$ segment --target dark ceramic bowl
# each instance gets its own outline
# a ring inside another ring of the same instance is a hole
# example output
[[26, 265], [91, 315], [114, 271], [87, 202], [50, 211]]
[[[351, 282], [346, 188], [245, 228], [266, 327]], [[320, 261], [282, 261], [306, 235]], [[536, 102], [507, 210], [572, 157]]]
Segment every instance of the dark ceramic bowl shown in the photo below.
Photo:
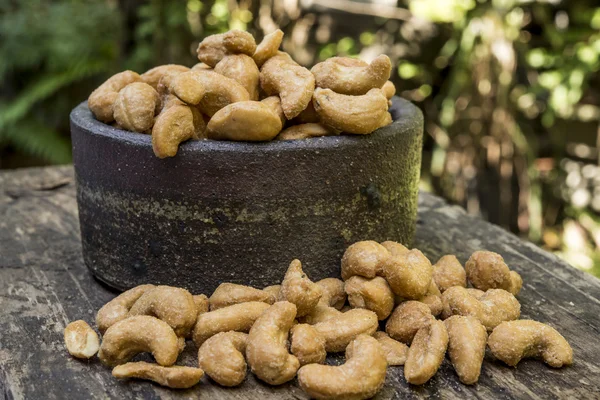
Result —
[[222, 282], [242, 283], [259, 287], [279, 283], [292, 259], [299, 258], [310, 277], [315, 280], [339, 275], [340, 259], [346, 247], [356, 241], [370, 239], [378, 241], [393, 240], [408, 244], [412, 241], [415, 226], [423, 125], [422, 114], [413, 104], [396, 97], [390, 110], [395, 120], [392, 124], [366, 136], [336, 136], [293, 141], [274, 141], [263, 143], [216, 141], [195, 141], [182, 144], [176, 157], [161, 160], [153, 155], [150, 136], [117, 129], [95, 120], [84, 102], [71, 112], [71, 130], [84, 261], [96, 278], [115, 288], [123, 290], [143, 283], [165, 284], [185, 287], [196, 293], [210, 293]]

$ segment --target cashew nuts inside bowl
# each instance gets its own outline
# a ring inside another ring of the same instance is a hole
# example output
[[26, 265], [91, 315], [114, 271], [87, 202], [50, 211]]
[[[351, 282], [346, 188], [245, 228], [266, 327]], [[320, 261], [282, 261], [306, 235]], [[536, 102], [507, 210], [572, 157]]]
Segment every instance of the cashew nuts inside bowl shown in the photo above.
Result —
[[[333, 57], [323, 62], [316, 64], [311, 70], [315, 77], [317, 87], [330, 89], [337, 93], [348, 95], [363, 95], [373, 88], [382, 88], [390, 77], [392, 65], [388, 56], [384, 55], [380, 55], [373, 60], [370, 64], [354, 59], [346, 57]], [[386, 92], [390, 92], [392, 88], [386, 87]]]

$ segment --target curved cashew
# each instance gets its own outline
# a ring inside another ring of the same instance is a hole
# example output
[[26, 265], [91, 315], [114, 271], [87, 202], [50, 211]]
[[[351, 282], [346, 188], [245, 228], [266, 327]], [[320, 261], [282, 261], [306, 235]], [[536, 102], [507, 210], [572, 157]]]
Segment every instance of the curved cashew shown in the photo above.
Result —
[[234, 331], [243, 332], [248, 332], [256, 320], [270, 305], [262, 302], [246, 302], [225, 307], [199, 315], [193, 333], [193, 340], [198, 347], [209, 338], [220, 332]]
[[330, 89], [315, 88], [313, 98], [313, 105], [322, 123], [344, 132], [356, 134], [368, 134], [383, 126], [391, 123], [391, 117], [388, 111], [388, 101], [381, 89], [371, 89], [366, 94], [358, 96], [345, 95], [336, 93]]
[[466, 287], [467, 284], [466, 279], [466, 272], [458, 260], [455, 255], [445, 255], [439, 259], [437, 263], [433, 265], [433, 279], [441, 292], [443, 292], [453, 286], [459, 286]]
[[332, 399], [357, 400], [370, 398], [376, 394], [384, 384], [387, 368], [386, 358], [383, 349], [377, 340], [367, 335], [360, 335], [346, 347], [346, 363], [339, 366], [334, 366], [314, 364], [304, 365], [298, 372], [298, 381], [302, 389], [313, 398], [322, 399]]
[[243, 382], [247, 373], [247, 365], [244, 356], [246, 349], [248, 335], [245, 333], [229, 331], [231, 332], [222, 332], [215, 335], [206, 340], [200, 347], [198, 353], [199, 366], [204, 370], [209, 377], [222, 386], [236, 386]]
[[256, 49], [256, 44], [254, 38], [250, 33], [235, 29], [225, 33], [212, 35], [204, 38], [197, 48], [198, 59], [209, 66], [214, 67], [225, 55], [232, 54], [245, 54], [249, 56], [253, 55]]
[[322, 335], [325, 340], [326, 352], [336, 352], [341, 351], [353, 340], [360, 334], [366, 334], [371, 335], [378, 329], [378, 321], [377, 316], [374, 312], [364, 309], [352, 309], [346, 312], [340, 312], [332, 308], [338, 314], [331, 316], [325, 320], [317, 323], [313, 325], [317, 332]]
[[116, 378], [124, 379], [125, 378], [138, 378], [152, 381], [157, 383], [162, 386], [181, 389], [189, 388], [195, 386], [200, 380], [204, 374], [202, 369], [184, 366], [172, 366], [166, 367], [142, 361], [143, 362], [131, 362], [121, 365], [116, 366], [112, 371], [112, 375]]
[[105, 123], [111, 123], [114, 119], [113, 110], [113, 106], [118, 96], [118, 92], [127, 85], [134, 82], [139, 82], [141, 79], [140, 75], [132, 71], [128, 70], [114, 75], [108, 79], [101, 85], [92, 92], [88, 98], [88, 106], [90, 110], [98, 120]]
[[152, 144], [155, 155], [160, 158], [171, 157], [175, 156], [181, 143], [190, 139], [201, 138], [204, 134], [204, 121], [201, 114], [188, 105], [175, 105], [171, 106], [160, 113], [156, 119], [152, 131]]
[[253, 373], [260, 379], [272, 385], [278, 385], [293, 379], [300, 365], [299, 360], [293, 355], [289, 354], [286, 345], [290, 329], [293, 325], [296, 314], [296, 305], [283, 300], [272, 305], [256, 320], [249, 333], [246, 352], [247, 361]]
[[310, 280], [307, 275], [303, 272], [300, 260], [295, 259], [290, 264], [281, 285], [278, 300], [285, 300], [294, 304], [297, 309], [296, 316], [301, 317], [307, 315], [316, 307], [319, 301], [322, 296], [323, 292], [320, 286]]
[[474, 296], [466, 289], [459, 286], [448, 288], [442, 295], [443, 308], [442, 315], [442, 320], [454, 315], [472, 316], [476, 318], [490, 331], [504, 321], [515, 320], [519, 318], [520, 314], [520, 305], [516, 298], [510, 293], [501, 289], [491, 289], [487, 291], [478, 299]]
[[142, 82], [134, 82], [123, 88], [119, 93], [113, 107], [114, 120], [123, 128], [130, 131], [139, 132], [146, 132], [150, 130], [154, 123], [154, 116], [160, 111], [161, 105], [158, 92], [151, 86]]
[[295, 140], [326, 136], [336, 135], [339, 133], [332, 128], [331, 128], [319, 123], [305, 123], [307, 124], [302, 124], [291, 126], [282, 131], [275, 139], [278, 140]]
[[178, 336], [184, 336], [188, 334], [195, 324], [198, 313], [193, 297], [189, 291], [180, 288], [168, 286], [157, 286], [147, 291], [134, 303], [129, 312], [129, 316], [144, 315], [148, 315], [156, 317], [168, 323], [173, 329]]
[[399, 366], [404, 365], [407, 355], [409, 347], [405, 344], [393, 339], [387, 334], [381, 331], [377, 331], [373, 336], [380, 343], [385, 354], [387, 362], [389, 366]]
[[432, 323], [435, 319], [431, 313], [430, 309], [426, 304], [416, 301], [407, 301], [402, 303], [393, 311], [386, 324], [385, 330], [392, 338], [406, 344], [410, 344], [419, 329]]
[[432, 323], [420, 329], [415, 336], [409, 349], [404, 367], [404, 374], [407, 381], [412, 384], [419, 385], [426, 383], [438, 370], [444, 358], [448, 344], [448, 334], [445, 326], [442, 321], [434, 320]]
[[320, 286], [322, 290], [322, 296], [314, 309], [302, 319], [306, 323], [311, 324], [315, 324], [340, 315], [340, 311], [346, 302], [346, 294], [344, 290], [344, 282], [336, 278], [325, 278], [315, 283]]
[[325, 348], [325, 340], [317, 331], [314, 327], [308, 324], [297, 324], [292, 327], [291, 332], [291, 339], [290, 352], [297, 357], [301, 365], [316, 363], [323, 364], [327, 354]]
[[391, 99], [396, 93], [396, 88], [392, 81], [386, 81], [381, 88], [385, 95], [388, 100], [392, 100]]
[[112, 325], [121, 320], [127, 318], [129, 310], [138, 299], [147, 291], [155, 287], [153, 284], [146, 284], [144, 285], [140, 285], [124, 292], [100, 308], [96, 316], [96, 324], [100, 332], [103, 333]]
[[389, 258], [390, 254], [385, 247], [374, 241], [359, 241], [349, 246], [346, 250], [341, 261], [341, 275], [343, 280], [347, 280], [352, 276], [360, 276], [371, 279], [378, 275], [385, 260]]
[[213, 311], [225, 307], [236, 304], [253, 301], [264, 302], [268, 304], [273, 304], [276, 298], [273, 294], [263, 290], [258, 289], [248, 286], [230, 283], [221, 283], [215, 290], [209, 299], [210, 305], [210, 310]]
[[423, 253], [416, 248], [395, 257], [388, 257], [382, 264], [382, 274], [386, 279], [392, 290], [395, 294], [407, 299], [419, 299], [426, 295], [430, 287], [433, 270], [431, 263]]
[[272, 139], [281, 131], [282, 125], [279, 116], [274, 113], [272, 108], [262, 102], [254, 101], [241, 101], [224, 107], [214, 114], [207, 126], [207, 134], [210, 139], [219, 140], [250, 141], [267, 141]]
[[364, 308], [375, 312], [379, 320], [385, 320], [390, 314], [394, 307], [394, 295], [385, 279], [380, 277], [369, 279], [358, 276], [354, 276], [345, 281], [345, 291], [347, 294], [350, 305], [354, 308]]
[[389, 78], [391, 71], [391, 61], [387, 55], [380, 55], [372, 61], [370, 65], [356, 65], [355, 61], [348, 58], [340, 57], [332, 57], [323, 62], [316, 64], [311, 70], [315, 78], [317, 87], [330, 89], [337, 93], [349, 95], [362, 95], [375, 88], [382, 88]]
[[170, 366], [174, 364], [179, 354], [178, 337], [170, 326], [166, 322], [151, 316], [142, 315], [129, 317], [116, 323], [108, 328], [104, 335], [98, 356], [105, 365], [114, 366], [125, 363], [139, 353], [144, 352], [151, 352], [157, 363], [163, 366]]
[[256, 48], [254, 55], [252, 56], [256, 64], [259, 68], [270, 58], [276, 55], [281, 44], [284, 34], [279, 28], [277, 30], [269, 34], [265, 35], [262, 41]]
[[392, 241], [386, 241], [381, 243], [382, 246], [387, 249], [392, 256], [395, 257], [405, 253], [409, 252], [409, 249], [402, 244], [398, 242]]
[[249, 95], [249, 99], [257, 101], [259, 98], [259, 70], [256, 64], [252, 58], [244, 54], [233, 54], [224, 56], [215, 66], [214, 71], [215, 72], [232, 79], [236, 81], [248, 91]]
[[516, 296], [522, 287], [522, 279], [518, 273], [509, 269], [501, 255], [488, 251], [475, 251], [471, 256], [465, 265], [466, 275], [469, 280], [475, 288], [485, 291], [489, 289], [503, 289]]
[[140, 76], [142, 81], [143, 82], [151, 86], [157, 91], [159, 82], [163, 76], [169, 74], [169, 75], [174, 74], [185, 72], [190, 70], [190, 68], [182, 65], [172, 64], [168, 64], [164, 65], [158, 66], [147, 71]]
[[83, 320], [78, 320], [70, 323], [65, 327], [64, 334], [64, 339], [67, 350], [73, 357], [88, 359], [95, 355], [99, 349], [99, 338], [95, 331]]
[[473, 384], [478, 381], [485, 353], [485, 349], [487, 341], [487, 332], [485, 328], [476, 317], [456, 316], [452, 316], [444, 321], [449, 336], [448, 351], [451, 362], [461, 382], [465, 384]]
[[498, 325], [489, 336], [488, 345], [493, 355], [510, 366], [515, 366], [524, 358], [537, 357], [541, 358], [544, 362], [552, 367], [557, 368], [567, 365], [571, 365], [573, 361], [573, 352], [571, 347], [564, 337], [555, 329], [545, 324], [531, 320], [506, 321]]

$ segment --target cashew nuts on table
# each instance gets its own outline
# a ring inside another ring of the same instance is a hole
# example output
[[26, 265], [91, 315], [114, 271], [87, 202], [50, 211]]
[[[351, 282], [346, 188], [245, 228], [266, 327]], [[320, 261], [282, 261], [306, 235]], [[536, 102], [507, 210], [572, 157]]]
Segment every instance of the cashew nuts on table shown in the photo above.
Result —
[[78, 320], [70, 323], [65, 327], [64, 334], [64, 339], [67, 350], [72, 355], [77, 358], [88, 359], [94, 356], [99, 351], [99, 338], [95, 331], [83, 320]]
[[476, 288], [485, 291], [489, 289], [503, 289], [516, 296], [522, 287], [522, 279], [518, 273], [509, 269], [501, 255], [488, 251], [478, 251], [473, 253], [465, 265], [466, 274], [469, 281]]
[[300, 317], [307, 315], [316, 307], [323, 293], [321, 287], [309, 279], [307, 275], [303, 272], [300, 260], [295, 259], [291, 263], [282, 281], [278, 299], [288, 301], [295, 304], [297, 310], [296, 315]]
[[426, 383], [437, 371], [441, 365], [448, 345], [448, 334], [443, 321], [435, 320], [429, 324], [419, 329], [416, 334], [409, 348], [406, 361], [404, 365], [404, 372], [405, 378], [410, 384], [419, 385]]
[[133, 288], [122, 293], [106, 304], [99, 310], [96, 316], [96, 324], [100, 332], [103, 333], [112, 325], [121, 320], [127, 318], [130, 309], [139, 298], [147, 291], [154, 288], [156, 286], [149, 284], [145, 284]]
[[241, 384], [245, 378], [247, 373], [247, 367], [245, 356], [248, 334], [240, 332], [230, 331], [228, 332], [220, 332], [206, 340], [200, 347], [198, 353], [198, 357], [199, 365], [211, 379], [223, 386], [235, 386]]
[[192, 387], [198, 384], [204, 373], [203, 369], [184, 366], [161, 366], [156, 364], [145, 362], [131, 362], [114, 367], [111, 374], [116, 378], [122, 379], [129, 378], [136, 378], [148, 380], [158, 383], [160, 385], [171, 388], [184, 389]]
[[250, 286], [228, 283], [222, 283], [215, 290], [209, 299], [210, 309], [212, 311], [235, 304], [244, 303], [253, 301], [264, 302], [268, 304], [273, 304], [277, 297], [272, 293], [270, 291], [257, 289]]
[[453, 286], [460, 286], [465, 287], [467, 286], [465, 270], [458, 260], [455, 255], [445, 255], [439, 259], [437, 263], [433, 265], [433, 279], [441, 292], [443, 292]]
[[478, 381], [482, 364], [484, 358], [487, 339], [487, 330], [476, 317], [468, 316], [460, 316], [456, 315], [448, 318], [444, 321], [448, 334], [449, 339], [448, 344], [448, 353], [452, 364], [461, 382], [465, 384], [473, 384]]

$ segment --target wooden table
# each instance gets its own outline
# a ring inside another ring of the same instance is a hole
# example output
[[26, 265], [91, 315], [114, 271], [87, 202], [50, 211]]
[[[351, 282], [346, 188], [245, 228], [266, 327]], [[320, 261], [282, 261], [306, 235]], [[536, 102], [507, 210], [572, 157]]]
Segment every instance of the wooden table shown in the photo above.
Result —
[[[68, 322], [81, 318], [92, 323], [97, 310], [116, 294], [95, 280], [88, 272], [82, 260], [72, 167], [28, 169], [0, 173], [0, 399], [98, 399], [102, 398], [225, 399], [302, 399], [307, 397], [294, 382], [273, 388], [256, 380], [251, 374], [241, 387], [226, 390], [205, 378], [193, 389], [181, 391], [166, 389], [144, 381], [118, 381], [96, 359], [81, 361], [68, 356], [63, 343], [63, 329]], [[570, 342], [574, 351], [574, 366], [555, 370], [538, 361], [530, 360], [521, 362], [517, 369], [507, 367], [487, 353], [478, 385], [461, 385], [447, 359], [437, 375], [421, 387], [407, 385], [401, 366], [388, 369], [386, 384], [376, 398], [483, 398], [488, 399], [529, 398], [600, 399], [600, 280], [575, 269], [548, 253], [493, 225], [467, 215], [458, 207], [449, 205], [439, 198], [424, 193], [420, 195], [418, 228], [414, 245], [434, 261], [444, 254], [455, 253], [463, 263], [474, 250], [487, 249], [502, 254], [510, 266], [523, 276], [524, 286], [518, 297], [522, 305], [522, 317], [542, 321], [556, 327]], [[196, 365], [195, 348], [190, 342], [180, 361], [186, 365]], [[339, 363], [342, 358], [334, 356], [330, 362]]]

